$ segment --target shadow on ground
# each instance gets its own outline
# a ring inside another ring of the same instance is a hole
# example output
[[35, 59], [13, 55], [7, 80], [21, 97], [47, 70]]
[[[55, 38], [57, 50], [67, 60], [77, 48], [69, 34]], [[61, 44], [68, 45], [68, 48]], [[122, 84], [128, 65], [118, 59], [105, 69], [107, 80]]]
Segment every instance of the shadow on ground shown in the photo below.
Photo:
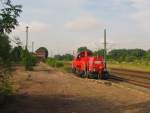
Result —
[[82, 97], [84, 98], [79, 97], [75, 97], [71, 95], [70, 96], [66, 95], [48, 96], [36, 96], [22, 95], [18, 95], [10, 98], [4, 106], [1, 106], [0, 113], [123, 113], [126, 111], [138, 110], [138, 113], [148, 113], [150, 110], [150, 101], [144, 102], [145, 103], [140, 103], [129, 105], [123, 105], [117, 104], [102, 98], [99, 98], [99, 100], [97, 100], [93, 98], [88, 98]]

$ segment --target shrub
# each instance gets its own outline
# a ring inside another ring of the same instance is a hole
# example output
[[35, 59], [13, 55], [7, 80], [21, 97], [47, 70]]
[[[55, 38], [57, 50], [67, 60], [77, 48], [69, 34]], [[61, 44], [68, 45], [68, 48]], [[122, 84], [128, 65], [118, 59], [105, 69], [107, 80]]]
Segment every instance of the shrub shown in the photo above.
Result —
[[31, 65], [33, 66], [37, 66], [36, 65], [38, 61], [37, 57], [33, 55], [31, 55], [31, 63], [32, 61]]
[[53, 67], [55, 67], [59, 68], [64, 66], [64, 62], [60, 61], [55, 60], [57, 59], [52, 58], [48, 58], [47, 63], [49, 65]]
[[12, 85], [9, 80], [5, 80], [2, 84], [1, 82], [0, 89], [0, 95], [3, 95], [8, 96], [12, 94], [13, 90]]
[[51, 67], [55, 67], [56, 61], [54, 58], [49, 58], [47, 61], [48, 65], [53, 66]]
[[59, 68], [64, 66], [64, 63], [59, 61], [56, 61], [55, 66], [55, 67]]
[[35, 66], [37, 62], [37, 58], [33, 55], [30, 53], [29, 52], [27, 49], [23, 51], [22, 60], [24, 66], [25, 64], [25, 69], [28, 70], [33, 70], [33, 66]]

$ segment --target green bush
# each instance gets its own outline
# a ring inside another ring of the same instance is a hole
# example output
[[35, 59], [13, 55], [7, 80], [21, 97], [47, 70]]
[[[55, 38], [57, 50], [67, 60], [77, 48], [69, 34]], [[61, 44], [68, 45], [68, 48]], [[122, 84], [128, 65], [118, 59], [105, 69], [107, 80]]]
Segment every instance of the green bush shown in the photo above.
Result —
[[35, 66], [37, 62], [37, 58], [33, 55], [31, 53], [30, 54], [28, 50], [24, 50], [23, 52], [22, 59], [23, 65], [25, 65], [25, 69], [28, 70], [33, 70], [33, 66]]
[[55, 66], [55, 67], [60, 68], [60, 67], [64, 67], [64, 63], [59, 61], [56, 61]]
[[12, 94], [13, 90], [12, 85], [9, 81], [10, 80], [5, 80], [5, 82], [1, 83], [0, 88], [0, 95], [3, 95], [8, 96]]
[[31, 55], [31, 58], [32, 66], [36, 66], [36, 65], [38, 61], [37, 57], [33, 55]]
[[49, 65], [53, 67], [55, 67], [56, 60], [53, 58], [48, 58], [47, 63]]
[[48, 58], [47, 63], [49, 65], [53, 67], [55, 67], [59, 68], [64, 66], [64, 62], [60, 61], [55, 60], [57, 59], [52, 58]]

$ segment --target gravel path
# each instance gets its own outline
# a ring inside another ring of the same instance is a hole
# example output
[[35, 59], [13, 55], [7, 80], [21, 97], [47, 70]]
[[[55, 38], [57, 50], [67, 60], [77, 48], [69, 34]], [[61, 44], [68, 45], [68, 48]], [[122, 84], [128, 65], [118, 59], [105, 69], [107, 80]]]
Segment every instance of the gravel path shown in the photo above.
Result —
[[0, 113], [150, 113], [150, 94], [126, 88], [127, 87], [119, 87], [107, 84], [102, 84], [96, 81], [92, 80], [79, 78], [70, 74], [57, 71], [49, 67], [45, 64], [41, 64], [36, 67], [35, 71], [26, 73], [22, 68], [17, 69], [13, 76], [15, 86], [18, 93], [13, 97], [12, 101], [5, 106], [0, 111]]

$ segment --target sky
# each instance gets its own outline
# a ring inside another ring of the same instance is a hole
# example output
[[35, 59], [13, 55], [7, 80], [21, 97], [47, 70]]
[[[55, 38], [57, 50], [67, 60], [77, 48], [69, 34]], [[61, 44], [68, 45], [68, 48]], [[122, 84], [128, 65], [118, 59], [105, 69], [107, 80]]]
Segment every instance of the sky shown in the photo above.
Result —
[[23, 7], [23, 11], [19, 20], [20, 24], [12, 34], [12, 37], [16, 36], [20, 38], [25, 45], [25, 27], [29, 25], [29, 49], [31, 49], [31, 42], [34, 41], [35, 45], [35, 49], [36, 49], [42, 46], [46, 47], [51, 55], [55, 54], [59, 54], [70, 53], [74, 50], [81, 46], [86, 46], [91, 49], [95, 50], [99, 48], [103, 48], [103, 38], [104, 32], [105, 27], [107, 29], [107, 33], [108, 49], [123, 48], [137, 48], [150, 49], [150, 6], [150, 0], [13, 0], [15, 4], [21, 4]]

